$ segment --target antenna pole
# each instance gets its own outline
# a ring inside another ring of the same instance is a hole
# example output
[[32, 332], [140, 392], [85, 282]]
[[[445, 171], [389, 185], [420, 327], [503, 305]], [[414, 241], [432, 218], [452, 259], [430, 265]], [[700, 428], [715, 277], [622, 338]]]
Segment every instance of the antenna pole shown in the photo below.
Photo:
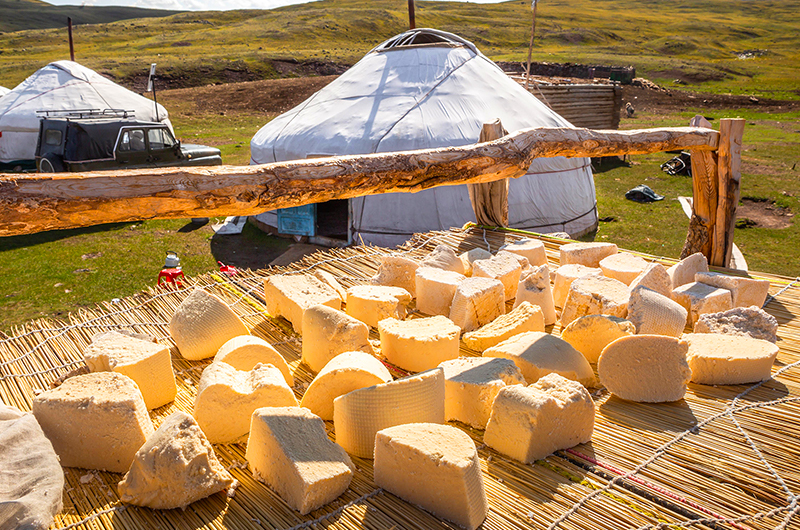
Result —
[[72, 25], [72, 21], [71, 17], [67, 17], [68, 31], [68, 35], [70, 55], [70, 60], [74, 62], [75, 60], [74, 51], [73, 38]]
[[416, 26], [415, 21], [415, 7], [414, 0], [408, 0], [409, 22], [409, 28], [414, 30]]

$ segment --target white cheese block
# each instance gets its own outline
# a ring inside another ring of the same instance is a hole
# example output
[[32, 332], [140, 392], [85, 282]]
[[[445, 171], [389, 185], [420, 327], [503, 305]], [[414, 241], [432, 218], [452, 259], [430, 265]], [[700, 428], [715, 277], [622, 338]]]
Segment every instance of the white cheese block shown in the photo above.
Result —
[[701, 333], [684, 334], [682, 338], [689, 343], [687, 359], [692, 372], [692, 382], [709, 385], [735, 385], [763, 381], [771, 378], [771, 369], [779, 351], [778, 346], [768, 341], [742, 336]]
[[367, 325], [341, 311], [322, 305], [309, 307], [305, 312], [303, 317], [302, 360], [310, 367], [313, 372], [318, 372], [332, 359], [342, 353], [350, 351], [359, 351], [372, 354], [373, 349], [369, 341], [369, 329]]
[[336, 442], [352, 455], [365, 458], [373, 458], [376, 432], [386, 428], [409, 423], [445, 423], [444, 407], [445, 395], [443, 369], [437, 368], [432, 370], [375, 386], [359, 389], [334, 399], [334, 424], [336, 436]]
[[663, 295], [669, 297], [671, 296], [672, 288], [671, 279], [665, 267], [659, 263], [650, 263], [628, 286], [632, 290], [639, 286], [646, 287]]
[[117, 487], [121, 502], [157, 509], [183, 508], [196, 501], [228, 488], [235, 480], [216, 457], [212, 447], [193, 417], [180, 410], [169, 415], [136, 453], [132, 465]]
[[262, 338], [250, 335], [243, 335], [229, 340], [220, 348], [214, 358], [214, 362], [224, 362], [241, 371], [250, 371], [258, 364], [270, 364], [280, 370], [286, 382], [290, 387], [294, 385], [294, 379], [284, 358], [278, 351]]
[[246, 452], [246, 458], [255, 478], [265, 483], [295, 510], [304, 515], [333, 501], [347, 490], [352, 479], [354, 467], [350, 458], [342, 448], [328, 438], [323, 420], [302, 407], [264, 407], [253, 412]]
[[444, 245], [437, 245], [437, 247], [420, 262], [420, 267], [430, 267], [455, 272], [459, 274], [465, 274], [465, 269], [464, 264], [454, 250], [448, 246]]
[[514, 258], [519, 264], [521, 268], [521, 272], [520, 277], [527, 275], [530, 271], [531, 265], [527, 258], [519, 254], [505, 251], [506, 250], [499, 250], [495, 256], [500, 256], [505, 255]]
[[101, 470], [123, 473], [128, 470], [137, 451], [154, 431], [141, 393], [135, 382], [127, 376], [113, 372], [98, 372], [71, 377], [54, 389], [43, 392], [33, 400], [33, 412], [42, 429], [58, 455], [62, 466]]
[[550, 373], [556, 373], [566, 378], [579, 382], [585, 386], [595, 386], [594, 372], [584, 356], [564, 340], [544, 332], [526, 332], [512, 337], [493, 347], [489, 348], [483, 352], [483, 357], [499, 357], [512, 360], [520, 369], [528, 384], [532, 384], [542, 377]]
[[595, 268], [577, 264], [571, 264], [567, 265], [562, 265], [554, 271], [553, 290], [553, 296], [555, 305], [560, 308], [564, 307], [571, 285], [574, 280], [587, 275], [601, 275], [603, 271], [599, 268]]
[[500, 252], [488, 260], [476, 260], [473, 264], [473, 277], [486, 277], [499, 280], [503, 283], [505, 296], [506, 301], [512, 299], [516, 294], [517, 289], [522, 269], [519, 261], [513, 254], [505, 252]]
[[313, 380], [303, 395], [300, 405], [325, 420], [333, 421], [333, 401], [337, 397], [358, 389], [392, 381], [392, 376], [384, 365], [377, 359], [370, 354], [359, 351], [340, 353], [326, 364]]
[[551, 325], [556, 323], [557, 319], [552, 291], [550, 283], [550, 275], [547, 265], [533, 266], [528, 274], [521, 279], [519, 283], [515, 298], [514, 308], [525, 302], [538, 306], [542, 309], [545, 325]]
[[407, 306], [412, 300], [411, 294], [404, 289], [398, 287], [369, 285], [353, 286], [347, 290], [346, 313], [371, 327], [376, 328], [379, 321], [388, 318], [405, 318], [407, 311]]
[[503, 386], [515, 384], [525, 384], [525, 380], [516, 364], [512, 360], [500, 358], [464, 357], [444, 362], [439, 365], [444, 371], [445, 383], [445, 416], [447, 421], [456, 420], [478, 429], [484, 429], [488, 420], [495, 397]]
[[458, 284], [467, 277], [462, 274], [430, 267], [419, 267], [415, 274], [417, 302], [416, 300], [416, 309], [428, 315], [438, 315], [449, 316], [451, 305]]
[[609, 256], [602, 259], [599, 263], [599, 265], [605, 276], [618, 280], [629, 286], [647, 267], [647, 261], [640, 257], [626, 252], [620, 252]]
[[490, 252], [481, 248], [475, 248], [458, 255], [464, 265], [465, 275], [469, 277], [472, 275], [473, 262], [477, 260], [489, 259], [493, 256]]
[[346, 290], [339, 282], [334, 275], [326, 271], [322, 270], [317, 270], [313, 273], [315, 277], [332, 288], [336, 291], [341, 301], [344, 302], [346, 301]]
[[567, 342], [583, 355], [589, 363], [596, 364], [600, 355], [605, 347], [618, 338], [635, 334], [636, 330], [632, 322], [621, 318], [607, 315], [589, 315], [577, 319], [573, 321], [561, 331], [561, 339]]
[[769, 341], [773, 343], [777, 342], [777, 335], [778, 323], [775, 317], [755, 306], [747, 308], [735, 308], [725, 311], [700, 315], [694, 326], [694, 333], [719, 333], [733, 335], [741, 335]]
[[291, 323], [295, 331], [302, 334], [303, 314], [307, 309], [316, 305], [325, 305], [334, 309], [341, 309], [341, 300], [338, 293], [331, 287], [314, 276], [302, 274], [294, 275], [275, 275], [267, 278], [264, 285], [265, 295], [265, 304], [268, 313], [274, 317], [284, 317]]
[[507, 243], [500, 248], [501, 251], [507, 251], [525, 257], [532, 266], [536, 266], [547, 265], [547, 259], [545, 249], [543, 242], [537, 239], [523, 239], [521, 240]]
[[661, 335], [679, 337], [686, 326], [688, 313], [686, 309], [677, 302], [646, 287], [640, 286], [632, 290], [628, 304], [628, 319], [635, 325], [637, 334]]
[[702, 253], [698, 252], [689, 256], [667, 269], [667, 272], [671, 280], [672, 290], [676, 288], [691, 282], [694, 282], [696, 273], [708, 271], [708, 262], [706, 257]]
[[503, 387], [496, 397], [484, 436], [484, 442], [494, 449], [518, 461], [529, 463], [542, 459], [558, 450], [589, 442], [593, 432], [595, 409], [592, 398], [582, 385], [555, 374], [549, 374], [530, 386], [515, 385]]
[[540, 307], [529, 302], [522, 302], [510, 312], [497, 318], [488, 324], [476, 330], [463, 335], [462, 340], [467, 347], [481, 352], [517, 334], [529, 331], [538, 331], [543, 332], [545, 328], [543, 312]]
[[376, 275], [371, 278], [371, 283], [375, 285], [381, 285], [399, 287], [408, 291], [412, 297], [416, 297], [416, 282], [415, 275], [420, 263], [407, 257], [392, 255], [381, 257], [381, 264]]
[[730, 290], [732, 294], [732, 306], [735, 307], [763, 306], [767, 296], [770, 285], [769, 280], [760, 280], [752, 278], [736, 276], [730, 276], [725, 274], [714, 272], [699, 272], [695, 274], [695, 281], [716, 287]]
[[579, 264], [589, 267], [599, 267], [600, 261], [604, 258], [617, 253], [618, 249], [617, 245], [612, 243], [598, 243], [591, 242], [587, 243], [571, 243], [560, 246], [560, 265]]
[[672, 298], [687, 310], [689, 318], [689, 324], [693, 327], [700, 315], [707, 313], [714, 313], [724, 311], [732, 308], [732, 299], [731, 292], [726, 289], [718, 288], [701, 283], [696, 282], [692, 282], [680, 286], [674, 289], [672, 294]]
[[430, 423], [415, 423], [383, 429], [376, 434], [375, 445], [374, 479], [377, 486], [444, 519], [452, 522], [468, 530], [476, 530], [486, 518], [488, 507], [477, 450], [473, 441], [467, 434], [455, 427]]
[[603, 314], [625, 318], [627, 314], [627, 304], [630, 293], [627, 286], [620, 281], [602, 276], [585, 276], [572, 282], [561, 316], [561, 323], [564, 327], [577, 318], [592, 314]]
[[193, 291], [181, 304], [170, 321], [169, 331], [183, 357], [189, 360], [198, 360], [212, 357], [227, 340], [236, 336], [249, 334], [248, 329], [238, 316], [218, 297], [198, 288]]
[[250, 426], [250, 417], [255, 409], [266, 406], [297, 406], [297, 401], [292, 390], [287, 384], [282, 373], [272, 365], [258, 365], [251, 371], [240, 371], [225, 363], [212, 363], [204, 369], [198, 384], [198, 389], [194, 404], [194, 417], [211, 443], [232, 443], [247, 433]]
[[608, 345], [602, 353], [598, 362], [598, 373], [600, 381], [611, 393], [623, 399], [631, 401], [656, 403], [677, 401], [683, 398], [691, 375], [691, 370], [687, 362], [688, 343], [675, 337], [651, 335], [635, 335], [621, 338]]
[[458, 284], [451, 305], [449, 318], [464, 331], [474, 330], [490, 322], [505, 312], [505, 304], [504, 285], [498, 280], [489, 278], [471, 277], [464, 280]]
[[388, 361], [404, 370], [412, 372], [419, 372], [432, 369], [444, 361], [457, 358], [459, 354], [459, 340], [460, 328], [447, 318], [437, 314], [433, 317], [414, 319], [403, 321], [391, 318], [381, 321], [378, 326], [381, 345], [381, 353]]
[[154, 409], [173, 401], [177, 393], [177, 389], [168, 346], [132, 337], [115, 331], [94, 335], [91, 343], [84, 352], [84, 361], [91, 372], [112, 371], [128, 376], [138, 385], [148, 409]]

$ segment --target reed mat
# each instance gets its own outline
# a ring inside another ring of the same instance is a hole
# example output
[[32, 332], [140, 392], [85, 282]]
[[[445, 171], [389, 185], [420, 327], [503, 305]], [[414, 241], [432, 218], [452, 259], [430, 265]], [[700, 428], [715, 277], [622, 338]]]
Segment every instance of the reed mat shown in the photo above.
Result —
[[[481, 432], [457, 423], [478, 445], [490, 510], [483, 529], [559, 528], [563, 529], [684, 528], [799, 529], [800, 455], [800, 280], [754, 273], [773, 282], [765, 309], [779, 320], [780, 352], [770, 380], [755, 385], [713, 386], [690, 384], [684, 400], [665, 404], [644, 404], [622, 401], [601, 388], [593, 394], [597, 406], [593, 440], [527, 466], [509, 459], [484, 446]], [[286, 320], [269, 317], [262, 301], [265, 276], [330, 271], [344, 287], [365, 283], [376, 271], [381, 257], [394, 252], [419, 258], [441, 243], [462, 252], [479, 246], [495, 252], [503, 243], [531, 236], [523, 233], [473, 227], [417, 235], [405, 246], [395, 250], [364, 246], [320, 252], [290, 266], [257, 271], [242, 271], [231, 277], [211, 273], [188, 279], [181, 288], [157, 289], [70, 315], [68, 321], [38, 320], [12, 330], [11, 336], [0, 336], [0, 400], [29, 411], [34, 397], [58, 378], [83, 364], [81, 353], [95, 333], [120, 328], [153, 335], [170, 346], [179, 390], [176, 401], [150, 413], [156, 428], [172, 411], [191, 411], [199, 378], [208, 361], [187, 361], [180, 356], [167, 331], [170, 317], [192, 288], [199, 287], [221, 296], [256, 335], [268, 340], [285, 357], [295, 375], [295, 392], [299, 399], [313, 376], [300, 361], [301, 340]], [[331, 528], [342, 529], [457, 528], [376, 487], [373, 481], [371, 460], [353, 458], [357, 471], [348, 490], [333, 503], [301, 517], [248, 471], [244, 455], [245, 443], [214, 446], [218, 455], [240, 484], [233, 492], [215, 494], [182, 510], [154, 510], [120, 504], [116, 489], [120, 474], [65, 468], [64, 510], [56, 518], [54, 528], [118, 529], [123, 530], [158, 529]], [[558, 265], [558, 249], [566, 240], [538, 236], [544, 241], [551, 265]], [[644, 255], [648, 259], [669, 265], [676, 260]], [[478, 355], [462, 346], [462, 355]]]

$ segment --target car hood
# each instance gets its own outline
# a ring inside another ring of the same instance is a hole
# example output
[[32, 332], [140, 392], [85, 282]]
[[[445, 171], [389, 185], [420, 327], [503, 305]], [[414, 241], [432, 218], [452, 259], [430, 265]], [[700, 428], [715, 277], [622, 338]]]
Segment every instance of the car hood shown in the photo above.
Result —
[[212, 156], [220, 156], [221, 154], [219, 149], [203, 145], [193, 144], [185, 144], [181, 143], [181, 151], [184, 156], [191, 156], [191, 158], [196, 158]]

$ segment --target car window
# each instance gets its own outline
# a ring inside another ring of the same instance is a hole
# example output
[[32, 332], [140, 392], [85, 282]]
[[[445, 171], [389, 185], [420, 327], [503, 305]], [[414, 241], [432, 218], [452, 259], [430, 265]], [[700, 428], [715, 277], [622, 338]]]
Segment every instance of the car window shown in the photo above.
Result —
[[149, 140], [151, 150], [166, 149], [173, 147], [175, 143], [175, 141], [169, 131], [165, 129], [157, 128], [148, 130], [148, 142]]
[[145, 151], [144, 131], [140, 129], [135, 129], [133, 130], [129, 130], [123, 131], [119, 144], [119, 151]]
[[48, 145], [56, 146], [61, 144], [62, 136], [62, 131], [54, 129], [50, 129], [45, 132], [45, 144]]

